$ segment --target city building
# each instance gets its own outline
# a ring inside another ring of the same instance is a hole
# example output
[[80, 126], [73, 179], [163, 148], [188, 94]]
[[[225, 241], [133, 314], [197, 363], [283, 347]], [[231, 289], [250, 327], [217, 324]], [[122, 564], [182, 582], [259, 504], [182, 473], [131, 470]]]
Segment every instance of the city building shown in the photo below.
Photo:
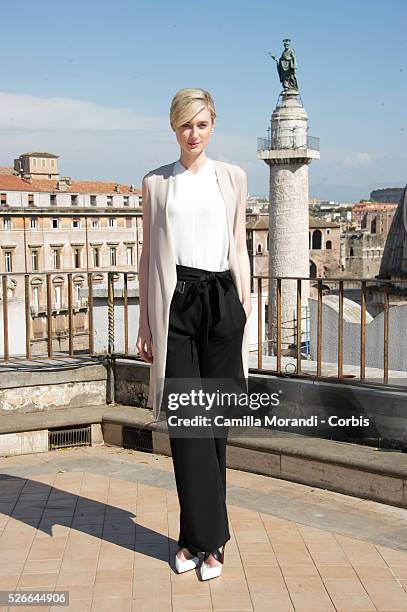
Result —
[[73, 299], [77, 313], [74, 327], [83, 328], [86, 311], [86, 300], [81, 295], [81, 290], [87, 283], [86, 273], [93, 272], [93, 283], [106, 285], [106, 275], [102, 271], [113, 268], [137, 273], [142, 244], [142, 223], [141, 190], [115, 182], [99, 181], [77, 181], [67, 177], [61, 178], [58, 173], [57, 156], [46, 153], [25, 153], [15, 160], [14, 169], [4, 166], [0, 172], [0, 272], [8, 273], [7, 282], [8, 299], [23, 303], [26, 290], [24, 273], [29, 273], [28, 293], [34, 336], [39, 338], [44, 336], [44, 313], [47, 307], [47, 282], [46, 273], [51, 273], [51, 307], [60, 319], [54, 323], [63, 333], [67, 324], [68, 287], [66, 271], [72, 273]]
[[310, 270], [309, 277], [321, 277], [338, 276], [340, 269], [340, 248], [341, 228], [340, 224], [324, 220], [310, 215], [309, 220], [309, 245], [310, 259], [309, 264]]

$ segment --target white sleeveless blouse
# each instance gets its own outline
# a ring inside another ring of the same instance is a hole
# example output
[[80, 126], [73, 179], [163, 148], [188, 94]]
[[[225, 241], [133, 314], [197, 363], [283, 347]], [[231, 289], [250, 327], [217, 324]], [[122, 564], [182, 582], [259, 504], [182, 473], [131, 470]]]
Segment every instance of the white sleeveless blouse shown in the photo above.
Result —
[[194, 267], [212, 271], [222, 271], [229, 268], [228, 251], [229, 241], [226, 208], [218, 183], [214, 164], [212, 160], [208, 158], [202, 168], [196, 173], [191, 172], [185, 168], [179, 160], [175, 163], [173, 175], [170, 180], [167, 198], [167, 207], [168, 217], [173, 244], [176, 264]]

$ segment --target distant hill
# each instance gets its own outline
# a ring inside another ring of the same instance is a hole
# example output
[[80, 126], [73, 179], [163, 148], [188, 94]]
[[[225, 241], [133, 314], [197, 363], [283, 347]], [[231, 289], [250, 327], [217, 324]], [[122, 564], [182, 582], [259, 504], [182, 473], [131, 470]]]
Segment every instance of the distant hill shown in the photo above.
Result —
[[368, 199], [371, 191], [375, 189], [390, 187], [404, 187], [406, 183], [398, 182], [393, 183], [392, 181], [384, 183], [372, 183], [364, 185], [354, 186], [335, 184], [310, 184], [310, 198], [316, 198], [324, 200], [332, 200], [341, 202], [356, 202], [362, 199]]

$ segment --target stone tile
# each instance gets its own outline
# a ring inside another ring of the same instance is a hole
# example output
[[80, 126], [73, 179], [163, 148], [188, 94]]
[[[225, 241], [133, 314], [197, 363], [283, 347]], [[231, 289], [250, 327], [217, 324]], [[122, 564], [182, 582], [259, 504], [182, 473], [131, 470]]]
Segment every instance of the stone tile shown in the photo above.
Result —
[[343, 593], [339, 595], [333, 595], [332, 598], [337, 612], [366, 611], [377, 610], [372, 601], [367, 594], [353, 594]]
[[369, 596], [378, 609], [382, 610], [395, 609], [406, 611], [407, 609], [407, 594], [400, 584], [395, 580], [378, 580], [364, 579], [363, 584]]
[[213, 590], [211, 584], [211, 591], [213, 607], [214, 610], [253, 610], [252, 600], [249, 593], [240, 593], [224, 592], [220, 590]]
[[277, 593], [251, 593], [251, 597], [253, 604], [253, 608], [255, 612], [270, 612], [271, 610], [274, 612], [294, 612], [294, 608], [288, 593], [283, 594]]
[[[192, 594], [187, 597], [183, 595], [172, 595], [172, 607], [174, 612], [189, 610], [212, 610], [212, 603], [210, 594], [200, 594], [196, 595]], [[152, 608], [148, 609], [151, 610]]]
[[112, 612], [112, 610], [117, 610], [121, 612], [131, 612], [133, 603], [131, 598], [118, 597], [114, 598], [97, 598], [93, 599], [92, 603], [91, 612]]

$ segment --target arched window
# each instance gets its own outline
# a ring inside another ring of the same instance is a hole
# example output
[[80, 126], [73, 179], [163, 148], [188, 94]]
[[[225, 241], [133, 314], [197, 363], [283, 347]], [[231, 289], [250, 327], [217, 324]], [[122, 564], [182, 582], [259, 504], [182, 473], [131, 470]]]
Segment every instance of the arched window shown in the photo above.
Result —
[[322, 241], [322, 236], [321, 231], [317, 229], [318, 230], [314, 230], [312, 237], [312, 249], [321, 249]]
[[329, 239], [326, 243], [326, 249], [330, 250], [331, 248], [332, 250], [332, 243]]
[[349, 254], [351, 257], [354, 256], [354, 251], [353, 247], [350, 247], [350, 251]]
[[310, 278], [316, 278], [317, 276], [317, 268], [315, 263], [311, 260], [310, 261]]
[[262, 246], [260, 242], [257, 245], [257, 254], [260, 254], [258, 255], [262, 254]]

